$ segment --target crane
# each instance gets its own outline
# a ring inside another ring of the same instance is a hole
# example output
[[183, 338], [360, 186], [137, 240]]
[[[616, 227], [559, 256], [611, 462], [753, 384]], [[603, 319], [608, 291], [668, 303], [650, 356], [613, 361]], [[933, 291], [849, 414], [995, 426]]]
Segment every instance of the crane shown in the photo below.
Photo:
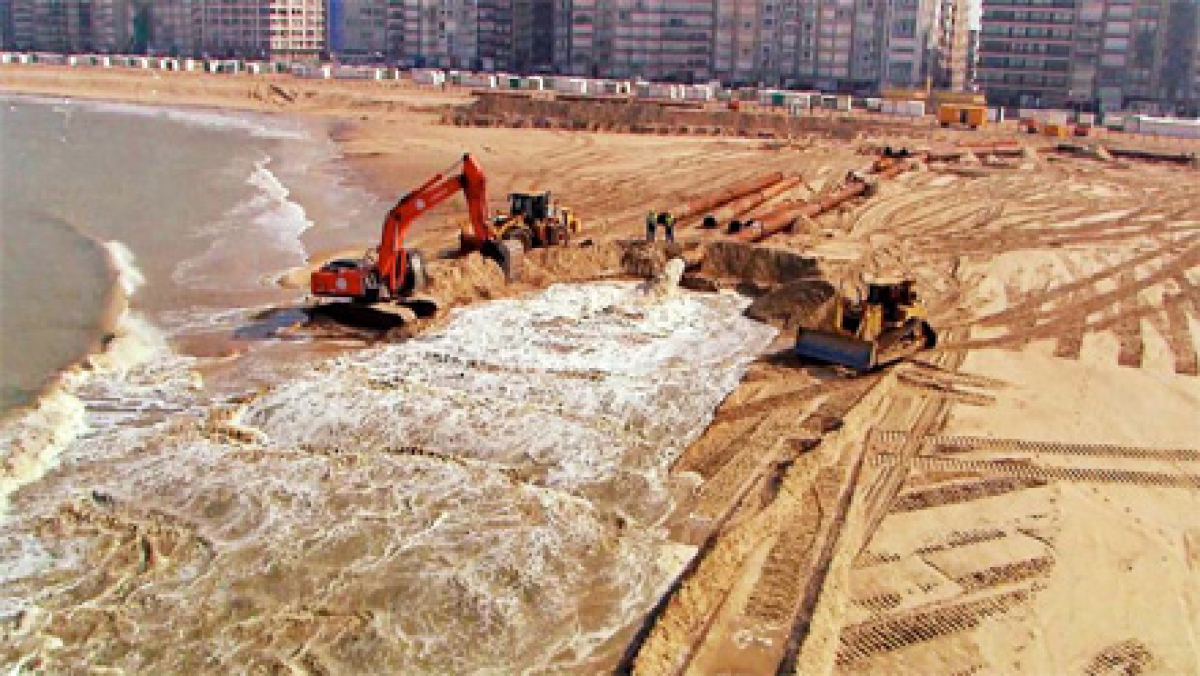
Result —
[[388, 213], [383, 224], [380, 245], [367, 251], [361, 259], [342, 259], [330, 261], [311, 274], [310, 287], [314, 296], [346, 298], [359, 302], [372, 303], [384, 298], [395, 301], [403, 299], [424, 287], [426, 280], [424, 262], [419, 252], [403, 248], [403, 242], [408, 230], [417, 218], [461, 190], [466, 198], [470, 222], [470, 235], [462, 238], [465, 249], [479, 251], [499, 264], [508, 277], [511, 273], [515, 247], [499, 240], [488, 223], [485, 173], [469, 154], [463, 154], [461, 172], [450, 175], [439, 173], [417, 188], [404, 195]]

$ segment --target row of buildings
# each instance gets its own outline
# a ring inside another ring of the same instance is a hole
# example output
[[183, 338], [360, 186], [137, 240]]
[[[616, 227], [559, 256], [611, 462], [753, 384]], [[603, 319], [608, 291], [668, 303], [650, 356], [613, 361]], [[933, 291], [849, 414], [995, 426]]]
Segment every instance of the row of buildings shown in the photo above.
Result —
[[11, 49], [87, 52], [124, 52], [290, 59], [327, 58], [353, 62], [386, 62], [409, 66], [548, 73], [690, 82], [717, 79], [725, 83], [868, 92], [894, 87], [983, 88], [993, 103], [1015, 106], [1200, 113], [1200, 0], [982, 0], [981, 30], [972, 30], [967, 0], [0, 0], [0, 43]]
[[1200, 114], [1200, 0], [984, 0], [979, 53], [980, 83], [994, 102], [1017, 106], [1118, 110], [1133, 109], [1153, 113], [1178, 113], [1194, 117]]
[[629, 77], [688, 82], [718, 79], [728, 84], [755, 84], [866, 92], [883, 88], [935, 86], [964, 90], [969, 84], [971, 39], [965, 0], [0, 0], [0, 38], [9, 49], [88, 52], [124, 52], [264, 58], [330, 58], [354, 62], [389, 62], [409, 66], [556, 73], [602, 77]]

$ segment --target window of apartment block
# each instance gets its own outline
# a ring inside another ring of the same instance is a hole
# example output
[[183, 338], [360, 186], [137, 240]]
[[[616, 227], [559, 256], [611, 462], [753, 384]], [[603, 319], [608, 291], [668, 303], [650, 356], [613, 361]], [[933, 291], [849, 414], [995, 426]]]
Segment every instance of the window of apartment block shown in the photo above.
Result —
[[1111, 22], [1106, 25], [1105, 31], [1108, 35], [1125, 36], [1129, 36], [1131, 27], [1129, 21], [1120, 21], [1118, 22]]

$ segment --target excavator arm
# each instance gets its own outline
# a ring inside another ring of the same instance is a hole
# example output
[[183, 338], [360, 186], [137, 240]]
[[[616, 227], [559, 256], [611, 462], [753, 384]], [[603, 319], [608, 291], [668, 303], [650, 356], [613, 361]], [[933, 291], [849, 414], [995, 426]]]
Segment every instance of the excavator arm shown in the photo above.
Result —
[[[419, 255], [404, 249], [403, 244], [408, 231], [416, 219], [461, 190], [466, 198], [474, 238], [481, 244], [499, 248], [487, 223], [486, 179], [482, 170], [469, 154], [462, 157], [462, 172], [452, 175], [438, 174], [402, 197], [386, 216], [376, 256], [357, 260], [333, 260], [311, 274], [312, 295], [348, 298], [358, 301], [372, 302], [378, 299], [381, 287], [386, 289], [388, 298], [396, 300], [414, 291], [421, 283]], [[508, 275], [507, 260], [501, 256], [495, 256]]]
[[408, 230], [417, 218], [461, 190], [466, 198], [470, 220], [474, 236], [481, 242], [492, 238], [487, 223], [486, 179], [482, 170], [469, 154], [463, 154], [461, 174], [448, 176], [438, 174], [419, 187], [403, 196], [389, 212], [384, 221], [378, 258], [378, 272], [390, 291], [394, 293], [400, 289], [410, 271], [402, 245]]

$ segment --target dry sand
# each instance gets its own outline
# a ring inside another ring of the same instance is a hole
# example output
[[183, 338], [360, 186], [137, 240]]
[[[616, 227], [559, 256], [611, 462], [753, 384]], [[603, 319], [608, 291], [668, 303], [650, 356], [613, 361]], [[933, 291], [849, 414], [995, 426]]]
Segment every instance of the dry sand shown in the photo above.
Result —
[[[1194, 517], [1200, 504], [1200, 206], [1195, 169], [1030, 153], [1021, 165], [937, 166], [882, 183], [877, 194], [768, 241], [771, 253], [724, 252], [706, 259], [701, 272], [755, 292], [772, 289], [816, 258], [824, 271], [847, 277], [908, 270], [924, 289], [943, 342], [939, 349], [884, 373], [852, 378], [828, 368], [797, 364], [784, 354], [763, 356], [721, 407], [708, 431], [675, 462], [675, 474], [695, 480], [689, 506], [672, 522], [673, 537], [698, 549], [694, 560], [631, 643], [625, 665], [639, 673], [1193, 673], [1200, 670], [1200, 530]], [[494, 199], [512, 189], [550, 189], [583, 214], [587, 236], [603, 243], [639, 234], [643, 213], [770, 170], [799, 173], [819, 192], [868, 161], [853, 143], [813, 140], [801, 147], [744, 140], [439, 125], [438, 105], [466, 101], [465, 96], [368, 83], [348, 84], [194, 76], [110, 75], [85, 80], [57, 70], [2, 69], [4, 89], [326, 115], [349, 161], [377, 194], [395, 196], [467, 150], [481, 157]], [[609, 249], [585, 261], [555, 252], [536, 262], [540, 281], [620, 274], [618, 254]], [[451, 245], [456, 214], [449, 208], [414, 240], [428, 249]], [[463, 302], [502, 291], [444, 278]], [[720, 234], [684, 226], [682, 237], [720, 239]], [[779, 199], [811, 197], [801, 187]]]

